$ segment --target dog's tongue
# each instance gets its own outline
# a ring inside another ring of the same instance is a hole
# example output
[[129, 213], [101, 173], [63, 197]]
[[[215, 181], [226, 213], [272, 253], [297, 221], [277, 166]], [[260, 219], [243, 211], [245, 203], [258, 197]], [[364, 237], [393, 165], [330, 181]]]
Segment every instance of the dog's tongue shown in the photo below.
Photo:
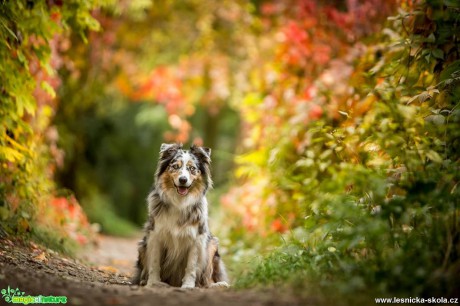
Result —
[[183, 196], [187, 195], [188, 191], [188, 188], [186, 187], [177, 187], [177, 190], [179, 194]]

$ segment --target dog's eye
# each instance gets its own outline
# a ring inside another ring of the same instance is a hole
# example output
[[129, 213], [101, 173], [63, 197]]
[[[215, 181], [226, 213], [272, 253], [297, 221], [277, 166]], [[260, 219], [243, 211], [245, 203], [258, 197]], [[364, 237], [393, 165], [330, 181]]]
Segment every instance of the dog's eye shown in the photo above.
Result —
[[189, 171], [193, 172], [194, 171], [197, 169], [193, 166], [190, 166], [189, 169]]
[[177, 170], [181, 167], [177, 164], [173, 164], [175, 165], [172, 165], [172, 168], [175, 170]]

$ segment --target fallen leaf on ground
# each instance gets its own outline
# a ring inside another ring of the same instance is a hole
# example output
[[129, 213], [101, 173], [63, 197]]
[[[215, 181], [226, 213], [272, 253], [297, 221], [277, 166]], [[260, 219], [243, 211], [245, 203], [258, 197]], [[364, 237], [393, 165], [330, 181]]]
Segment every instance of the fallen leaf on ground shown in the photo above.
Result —
[[118, 269], [114, 268], [116, 267], [108, 266], [98, 266], [98, 270], [101, 271], [105, 272], [118, 273]]
[[45, 252], [41, 252], [41, 253], [33, 257], [33, 258], [35, 261], [39, 261], [42, 262], [47, 261], [47, 256], [46, 258]]

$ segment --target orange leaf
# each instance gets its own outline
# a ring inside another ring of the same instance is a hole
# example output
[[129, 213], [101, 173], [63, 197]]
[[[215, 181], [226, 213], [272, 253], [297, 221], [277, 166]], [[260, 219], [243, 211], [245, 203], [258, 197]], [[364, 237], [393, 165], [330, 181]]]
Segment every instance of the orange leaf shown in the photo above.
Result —
[[112, 266], [98, 266], [98, 270], [104, 272], [114, 273], [118, 273], [119, 272], [118, 269]]
[[34, 260], [37, 261], [42, 262], [46, 262], [48, 260], [45, 254], [45, 252], [41, 252], [41, 253], [33, 257]]

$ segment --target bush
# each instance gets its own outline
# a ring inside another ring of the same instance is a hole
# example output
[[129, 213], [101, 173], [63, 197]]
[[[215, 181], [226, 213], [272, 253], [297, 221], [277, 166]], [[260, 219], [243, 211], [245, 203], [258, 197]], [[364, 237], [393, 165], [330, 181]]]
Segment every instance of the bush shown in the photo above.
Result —
[[[262, 134], [261, 127], [268, 126], [270, 138], [254, 142], [255, 151], [240, 158], [239, 173], [244, 184], [241, 190], [231, 192], [223, 202], [229, 203], [236, 198], [249, 208], [249, 212], [256, 221], [252, 230], [264, 235], [290, 228], [292, 232], [285, 237], [287, 244], [264, 259], [239, 282], [241, 286], [282, 282], [287, 279], [295, 283], [305, 277], [323, 288], [333, 288], [343, 293], [358, 292], [396, 293], [414, 296], [454, 296], [458, 290], [459, 242], [459, 130], [460, 66], [459, 56], [460, 46], [454, 37], [459, 28], [459, 5], [439, 1], [421, 1], [418, 5], [402, 4], [398, 15], [390, 18], [383, 30], [367, 37], [365, 46], [358, 44], [350, 45], [312, 81], [300, 70], [294, 76], [289, 67], [281, 68], [284, 80], [276, 83], [265, 98], [252, 95], [244, 107], [248, 113], [258, 108], [271, 107], [263, 116], [248, 116], [252, 129], [247, 138]], [[295, 78], [300, 84], [289, 99], [276, 96], [288, 82], [289, 78]], [[260, 206], [256, 208], [241, 194], [259, 185]], [[310, 71], [320, 69], [311, 64]], [[266, 119], [271, 116], [273, 120], [268, 125]], [[270, 126], [279, 123], [277, 130]]]
[[30, 237], [37, 228], [45, 223], [57, 229], [60, 235], [50, 240], [57, 240], [70, 238], [60, 223], [54, 223], [53, 217], [47, 218], [47, 209], [53, 209], [52, 200], [57, 193], [52, 178], [55, 169], [62, 157], [62, 153], [56, 146], [58, 136], [55, 129], [50, 122], [56, 107], [55, 90], [61, 81], [55, 74], [60, 65], [59, 44], [72, 30], [83, 36], [87, 30], [97, 30], [99, 25], [90, 15], [91, 8], [95, 6], [95, 1], [69, 1], [65, 3], [41, 0], [39, 1], [1, 1], [0, 8], [0, 96], [1, 101], [0, 118], [0, 165], [1, 169], [0, 186], [0, 219], [6, 232]]

